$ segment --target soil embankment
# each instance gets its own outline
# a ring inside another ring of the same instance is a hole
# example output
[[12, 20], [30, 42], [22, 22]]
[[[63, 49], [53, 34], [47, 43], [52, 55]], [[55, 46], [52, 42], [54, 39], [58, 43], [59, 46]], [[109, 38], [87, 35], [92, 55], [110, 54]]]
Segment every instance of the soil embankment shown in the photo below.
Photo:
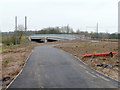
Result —
[[[76, 42], [80, 42], [76, 44], [63, 45], [55, 46], [55, 47], [63, 50], [73, 55], [74, 56], [75, 56], [89, 66], [93, 69], [101, 73], [114, 79], [118, 81], [118, 74], [119, 68], [118, 70], [119, 62], [118, 57], [118, 40], [103, 40], [98, 42], [90, 43], [80, 40], [76, 40]], [[113, 55], [113, 57], [107, 56], [103, 56], [89, 57], [83, 58], [84, 55], [93, 54], [94, 52], [99, 53], [103, 53], [116, 52], [117, 54]], [[107, 67], [103, 67], [101, 66], [100, 68], [100, 65], [110, 65]], [[116, 66], [111, 66], [113, 65], [118, 65]]]

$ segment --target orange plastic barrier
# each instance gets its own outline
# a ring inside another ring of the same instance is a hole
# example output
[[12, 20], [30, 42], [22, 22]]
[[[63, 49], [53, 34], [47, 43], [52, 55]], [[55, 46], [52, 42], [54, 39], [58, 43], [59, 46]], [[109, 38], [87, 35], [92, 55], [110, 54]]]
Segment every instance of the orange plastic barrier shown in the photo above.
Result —
[[[110, 55], [110, 53], [104, 53], [100, 54], [94, 54], [94, 56], [98, 56]], [[84, 55], [84, 57], [89, 57], [93, 56], [92, 54], [90, 55]], [[114, 54], [116, 54], [116, 52], [111, 53]]]

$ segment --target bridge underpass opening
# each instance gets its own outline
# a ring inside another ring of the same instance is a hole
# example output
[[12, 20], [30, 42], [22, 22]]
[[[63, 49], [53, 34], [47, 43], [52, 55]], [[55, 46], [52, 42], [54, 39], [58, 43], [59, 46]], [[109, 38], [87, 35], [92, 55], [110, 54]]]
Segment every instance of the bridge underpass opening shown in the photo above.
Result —
[[59, 40], [47, 39], [47, 42], [55, 42]]
[[39, 43], [44, 43], [44, 41], [40, 39], [31, 39], [31, 41]]
[[47, 39], [31, 39], [31, 41], [39, 43], [51, 42], [55, 42], [59, 40]]

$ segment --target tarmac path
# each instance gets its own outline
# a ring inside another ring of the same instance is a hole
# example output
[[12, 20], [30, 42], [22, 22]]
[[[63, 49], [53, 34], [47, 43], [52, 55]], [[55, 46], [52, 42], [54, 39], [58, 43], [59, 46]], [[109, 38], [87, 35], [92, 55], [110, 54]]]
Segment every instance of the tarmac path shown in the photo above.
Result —
[[53, 46], [51, 45], [47, 45], [43, 46], [40, 46], [35, 48], [28, 60], [22, 72], [17, 78], [10, 86], [9, 88], [116, 88], [118, 87], [118, 83], [115, 81], [103, 75], [102, 75], [88, 67], [88, 66], [83, 64], [80, 60], [77, 59], [73, 56], [59, 49], [51, 47]]

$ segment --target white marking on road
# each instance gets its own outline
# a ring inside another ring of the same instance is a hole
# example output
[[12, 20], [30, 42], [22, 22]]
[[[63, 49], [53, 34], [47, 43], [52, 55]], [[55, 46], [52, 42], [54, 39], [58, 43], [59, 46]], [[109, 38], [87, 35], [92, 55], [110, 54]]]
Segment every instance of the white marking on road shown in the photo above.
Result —
[[90, 72], [93, 73], [94, 75], [94, 72]]
[[72, 62], [76, 64], [77, 65], [78, 65], [83, 68], [86, 69], [86, 67], [78, 63], [76, 63], [72, 58]]
[[97, 76], [107, 81], [111, 81], [109, 80], [104, 77], [100, 75], [96, 74]]
[[84, 66], [79, 64], [79, 66], [85, 69], [87, 68], [85, 67]]
[[91, 75], [91, 76], [96, 78], [96, 76], [92, 74], [87, 71], [85, 72], [90, 75]]

